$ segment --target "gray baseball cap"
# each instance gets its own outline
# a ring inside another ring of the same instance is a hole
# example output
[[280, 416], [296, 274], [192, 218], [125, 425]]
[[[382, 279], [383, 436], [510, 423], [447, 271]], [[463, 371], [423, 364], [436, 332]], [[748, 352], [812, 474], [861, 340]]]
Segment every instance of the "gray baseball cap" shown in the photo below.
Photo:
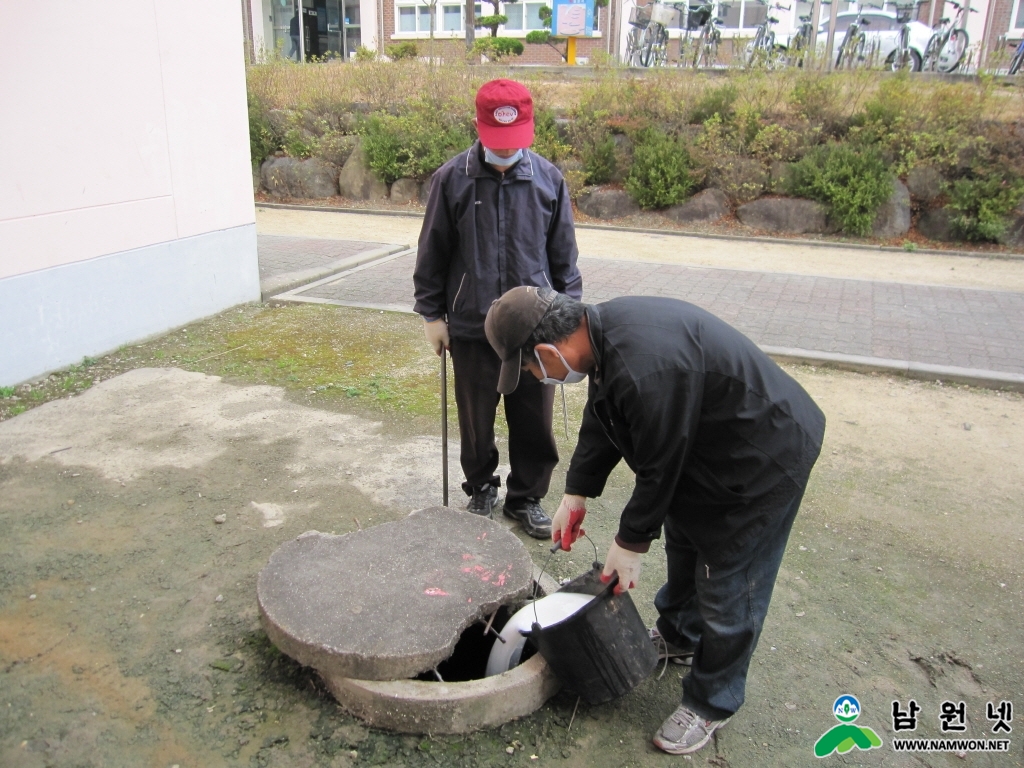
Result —
[[510, 290], [492, 304], [488, 311], [484, 326], [487, 339], [502, 361], [497, 388], [500, 394], [507, 395], [514, 391], [518, 384], [522, 366], [521, 349], [538, 325], [550, 306], [556, 294], [552, 291], [543, 297], [536, 287], [519, 286]]

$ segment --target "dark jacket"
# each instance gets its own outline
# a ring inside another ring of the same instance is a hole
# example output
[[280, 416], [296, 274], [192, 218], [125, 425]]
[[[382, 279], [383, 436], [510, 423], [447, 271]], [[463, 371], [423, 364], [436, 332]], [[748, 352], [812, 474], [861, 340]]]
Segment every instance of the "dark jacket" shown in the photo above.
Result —
[[550, 288], [578, 299], [582, 293], [582, 280], [576, 263], [578, 254], [568, 190], [561, 173], [549, 161], [525, 149], [523, 158], [503, 175], [484, 162], [478, 141], [471, 148], [449, 161], [434, 174], [419, 242], [414, 278], [416, 312], [431, 320], [447, 315], [451, 337], [484, 340], [484, 320], [491, 303], [511, 288], [524, 285]]
[[624, 297], [586, 308], [591, 342], [596, 358], [578, 441], [567, 476], [566, 493], [594, 497], [601, 495], [608, 475], [622, 457], [636, 475], [635, 489], [621, 516], [617, 540], [628, 548], [644, 552], [670, 514], [709, 560], [743, 546], [763, 525], [764, 505], [757, 502], [769, 497], [787, 476], [801, 490], [822, 444], [826, 418], [808, 394], [749, 339], [715, 316], [691, 304], [668, 298]]

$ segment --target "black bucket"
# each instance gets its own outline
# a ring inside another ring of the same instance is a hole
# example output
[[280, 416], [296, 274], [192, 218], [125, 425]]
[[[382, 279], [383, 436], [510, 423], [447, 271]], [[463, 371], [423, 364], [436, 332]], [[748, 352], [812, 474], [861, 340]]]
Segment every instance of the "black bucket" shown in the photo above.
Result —
[[617, 596], [611, 594], [618, 577], [606, 586], [600, 582], [600, 564], [595, 563], [595, 570], [572, 581], [560, 591], [594, 594], [596, 598], [574, 614], [555, 624], [543, 628], [535, 623], [529, 637], [564, 686], [592, 705], [604, 703], [626, 694], [646, 678], [657, 666], [658, 656], [647, 629], [627, 591]]

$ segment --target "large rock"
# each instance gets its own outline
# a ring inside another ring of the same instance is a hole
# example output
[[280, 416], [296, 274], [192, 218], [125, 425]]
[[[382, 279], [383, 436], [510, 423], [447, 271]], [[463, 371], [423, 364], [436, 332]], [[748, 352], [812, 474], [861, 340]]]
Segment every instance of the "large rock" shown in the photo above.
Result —
[[999, 239], [999, 243], [1017, 248], [1024, 247], [1024, 201], [1022, 201], [1011, 215], [1009, 223], [1005, 232]]
[[577, 200], [577, 208], [583, 213], [591, 217], [604, 220], [614, 219], [639, 213], [640, 207], [624, 190], [604, 188], [592, 188], [581, 193]]
[[361, 140], [357, 140], [349, 157], [342, 169], [338, 181], [341, 196], [356, 200], [381, 200], [388, 198], [388, 190], [387, 185], [376, 177], [367, 164], [361, 145]]
[[428, 200], [432, 181], [433, 181], [433, 173], [431, 176], [420, 184], [419, 191], [419, 200], [420, 204], [426, 205]]
[[392, 203], [403, 205], [418, 201], [419, 196], [420, 182], [411, 178], [402, 178], [397, 180], [392, 184], [390, 192], [390, 199]]
[[943, 192], [944, 180], [939, 170], [932, 166], [920, 166], [914, 168], [908, 173], [906, 182], [909, 192], [915, 199], [925, 203], [930, 203]]
[[911, 228], [911, 200], [910, 193], [906, 185], [897, 179], [893, 180], [893, 191], [889, 199], [879, 208], [872, 226], [872, 236], [883, 239], [889, 239], [905, 235]]
[[777, 197], [759, 199], [741, 206], [736, 210], [736, 214], [741, 223], [753, 228], [766, 231], [796, 234], [809, 233], [824, 233], [827, 229], [827, 212], [824, 206], [816, 202], [798, 198]]
[[279, 546], [257, 578], [257, 597], [261, 618], [269, 638], [279, 649], [302, 664], [317, 669], [325, 678], [349, 677], [365, 680], [401, 680], [432, 669], [451, 655], [463, 631], [472, 624], [491, 615], [498, 607], [528, 595], [532, 585], [532, 560], [522, 542], [506, 528], [486, 518], [441, 507], [421, 510], [404, 519], [341, 536], [309, 532]]
[[682, 204], [673, 206], [664, 211], [664, 215], [671, 219], [680, 223], [711, 222], [717, 221], [729, 213], [729, 203], [727, 195], [719, 189], [704, 189]]
[[337, 167], [319, 158], [300, 159], [287, 157], [273, 157], [263, 163], [260, 174], [263, 185], [271, 195], [281, 197], [310, 198], [326, 198], [338, 195], [337, 179], [338, 175]]
[[951, 220], [954, 214], [949, 208], [937, 208], [922, 212], [917, 223], [917, 231], [924, 236], [932, 240], [947, 242], [955, 241]]

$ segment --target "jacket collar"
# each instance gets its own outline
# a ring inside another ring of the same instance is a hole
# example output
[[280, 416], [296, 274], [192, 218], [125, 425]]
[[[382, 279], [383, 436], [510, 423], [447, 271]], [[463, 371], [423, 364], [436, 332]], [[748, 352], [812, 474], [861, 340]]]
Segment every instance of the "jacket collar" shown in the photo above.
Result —
[[[482, 158], [482, 147], [478, 139], [468, 151], [464, 171], [469, 178], [500, 177], [500, 173], [484, 162]], [[505, 178], [532, 180], [534, 173], [532, 154], [529, 149], [524, 149], [522, 158], [515, 166], [505, 173]]]
[[588, 331], [592, 350], [595, 360], [594, 374], [593, 378], [596, 385], [600, 383], [602, 368], [603, 334], [603, 329], [600, 316], [599, 305], [585, 305], [585, 312], [588, 323]]

